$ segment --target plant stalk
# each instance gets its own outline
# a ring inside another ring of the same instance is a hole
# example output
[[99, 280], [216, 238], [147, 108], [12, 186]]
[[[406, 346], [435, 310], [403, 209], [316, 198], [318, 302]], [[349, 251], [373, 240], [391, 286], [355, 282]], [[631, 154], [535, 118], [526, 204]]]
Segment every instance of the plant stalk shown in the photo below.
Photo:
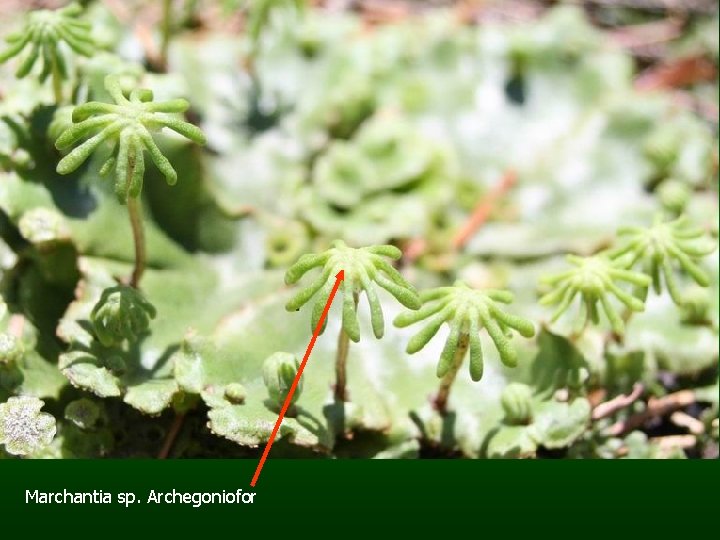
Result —
[[[349, 337], [342, 327], [341, 328], [338, 337], [338, 342], [336, 356], [336, 379], [334, 391], [335, 402], [344, 402], [348, 401], [347, 390], [347, 360], [349, 349], [350, 341]], [[357, 311], [358, 300], [358, 295], [354, 294], [355, 311]]]
[[[572, 343], [576, 343], [584, 334], [590, 325], [592, 317], [592, 308], [589, 300], [587, 300], [584, 307], [583, 318], [582, 324], [574, 330], [571, 333], [568, 337]], [[586, 299], [583, 297], [584, 301]]]
[[160, 60], [161, 61], [163, 70], [167, 70], [168, 60], [169, 45], [171, 34], [172, 0], [163, 0], [163, 15], [161, 31], [161, 37]]
[[142, 221], [142, 214], [140, 204], [139, 197], [128, 197], [127, 204], [132, 230], [135, 250], [135, 261], [133, 271], [130, 280], [130, 285], [137, 289], [145, 268], [146, 262], [146, 251], [144, 229]]
[[185, 413], [177, 413], [172, 423], [165, 439], [162, 447], [157, 456], [157, 459], [167, 459], [169, 456], [173, 446], [180, 432], [185, 419]]
[[338, 339], [336, 358], [336, 381], [334, 390], [335, 402], [343, 402], [347, 401], [347, 394], [346, 390], [347, 378], [347, 359], [350, 341], [348, 336], [345, 331], [341, 327]]
[[450, 371], [442, 378], [438, 392], [434, 400], [435, 407], [441, 415], [447, 414], [447, 406], [450, 393], [453, 384], [457, 376], [459, 370], [462, 365], [469, 346], [469, 334], [463, 332], [460, 335], [458, 344]]
[[57, 59], [53, 54], [52, 59], [52, 82], [54, 94], [55, 103], [58, 107], [62, 104], [63, 98], [62, 81], [59, 69], [57, 65]]

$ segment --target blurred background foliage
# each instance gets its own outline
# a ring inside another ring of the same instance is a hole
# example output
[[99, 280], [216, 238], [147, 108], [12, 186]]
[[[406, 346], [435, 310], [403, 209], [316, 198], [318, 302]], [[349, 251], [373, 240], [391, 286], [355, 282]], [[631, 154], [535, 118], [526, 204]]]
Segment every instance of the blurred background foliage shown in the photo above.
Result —
[[[23, 342], [22, 356], [0, 364], [0, 402], [14, 395], [41, 398], [57, 423], [56, 439], [34, 457], [256, 457], [276, 418], [262, 379], [263, 360], [279, 350], [301, 355], [308, 341], [309, 314], [286, 313], [283, 306], [293, 293], [282, 285], [282, 272], [303, 253], [325, 249], [334, 238], [355, 246], [389, 242], [403, 249], [402, 273], [419, 288], [448, 284], [459, 278], [476, 287], [507, 287], [517, 295], [513, 310], [542, 327], [537, 340], [518, 340], [520, 367], [505, 369], [488, 345], [486, 374], [475, 384], [463, 369], [451, 399], [452, 414], [440, 418], [429, 404], [442, 339], [410, 358], [403, 351], [412, 330], [389, 329], [381, 342], [366, 336], [349, 354], [351, 404], [341, 413], [330, 402], [334, 342], [320, 339], [306, 370], [297, 415], [284, 423], [274, 453], [300, 457], [717, 457], [718, 256], [703, 261], [712, 276], [710, 290], [683, 288], [695, 299], [679, 314], [667, 294], [649, 297], [645, 312], [632, 319], [622, 342], [598, 329], [569, 340], [571, 320], [549, 325], [549, 312], [537, 304], [537, 278], [562, 266], [564, 253], [590, 255], [610, 245], [618, 225], [649, 225], [657, 212], [681, 213], [718, 238], [718, 8], [713, 0], [466, 1], [418, 0], [174, 0], [84, 1], [98, 54], [77, 64], [72, 101], [105, 100], [104, 75], [117, 73], [129, 88], [138, 80], [160, 99], [187, 98], [193, 106], [186, 116], [208, 134], [206, 149], [169, 135], [159, 143], [179, 174], [178, 185], [169, 188], [158, 171], [147, 169], [144, 194], [149, 264], [142, 288], [159, 313], [148, 335], [128, 349], [107, 347], [94, 338], [86, 322], [100, 294], [130, 270], [133, 254], [129, 223], [108, 182], [97, 174], [103, 160], [95, 157], [68, 178], [57, 175], [54, 141], [69, 121], [68, 107], [54, 107], [50, 88], [29, 79], [14, 80], [12, 65], [0, 66], [0, 289], [5, 307], [0, 329]], [[28, 9], [60, 6], [65, 2], [0, 0], [5, 36]], [[337, 305], [330, 313], [330, 336], [339, 329]], [[400, 309], [382, 297], [387, 318]], [[370, 326], [361, 308], [361, 325]]]

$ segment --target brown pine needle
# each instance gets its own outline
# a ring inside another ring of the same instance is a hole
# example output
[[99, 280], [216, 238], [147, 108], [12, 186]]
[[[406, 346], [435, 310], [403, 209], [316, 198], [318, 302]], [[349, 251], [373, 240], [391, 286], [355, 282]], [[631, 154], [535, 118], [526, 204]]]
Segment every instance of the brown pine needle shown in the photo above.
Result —
[[509, 170], [503, 176], [502, 180], [484, 197], [479, 202], [473, 211], [469, 218], [456, 234], [452, 242], [453, 250], [458, 251], [464, 247], [470, 239], [488, 219], [498, 202], [515, 184], [517, 180], [517, 175], [514, 170]]
[[619, 410], [628, 406], [635, 402], [642, 394], [644, 388], [641, 383], [635, 383], [630, 393], [626, 395], [621, 394], [605, 402], [599, 404], [593, 409], [592, 418], [595, 420], [601, 419], [610, 416]]

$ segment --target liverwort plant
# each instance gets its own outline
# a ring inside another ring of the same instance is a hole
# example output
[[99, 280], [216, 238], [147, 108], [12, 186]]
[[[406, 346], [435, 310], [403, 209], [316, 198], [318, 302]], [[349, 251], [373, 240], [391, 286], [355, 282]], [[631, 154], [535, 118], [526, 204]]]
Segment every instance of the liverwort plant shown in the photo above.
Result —
[[370, 246], [356, 249], [348, 246], [340, 240], [335, 240], [329, 250], [319, 254], [305, 254], [287, 271], [285, 279], [287, 284], [295, 284], [309, 271], [316, 268], [322, 269], [319, 277], [290, 300], [285, 307], [289, 311], [297, 311], [319, 292], [312, 314], [312, 329], [317, 325], [334, 284], [333, 279], [340, 271], [344, 271], [344, 279], [342, 288], [343, 298], [342, 327], [339, 334], [336, 361], [336, 373], [335, 396], [337, 401], [347, 401], [346, 386], [346, 365], [350, 339], [357, 343], [360, 339], [360, 331], [357, 310], [360, 293], [364, 292], [370, 307], [371, 323], [374, 335], [379, 339], [384, 335], [384, 320], [382, 308], [374, 286], [377, 285], [386, 290], [402, 304], [411, 309], [419, 309], [420, 300], [415, 290], [386, 259], [400, 259], [401, 251], [392, 245]]
[[614, 332], [621, 336], [624, 332], [624, 321], [611, 301], [611, 297], [617, 299], [632, 312], [640, 312], [644, 310], [644, 302], [621, 288], [617, 282], [626, 282], [641, 288], [649, 287], [650, 279], [646, 275], [626, 269], [627, 263], [619, 259], [615, 261], [602, 253], [594, 256], [584, 257], [567, 254], [567, 260], [573, 267], [558, 273], [541, 277], [541, 283], [552, 289], [540, 298], [540, 304], [557, 306], [551, 318], [553, 323], [566, 312], [575, 298], [579, 296], [582, 305], [576, 327], [578, 332], [582, 332], [591, 320], [595, 325], [600, 323], [599, 303]]
[[167, 128], [199, 144], [204, 144], [206, 140], [200, 129], [177, 116], [188, 109], [189, 103], [183, 99], [154, 102], [152, 90], [138, 88], [131, 91], [129, 98], [124, 95], [117, 77], [110, 75], [105, 78], [105, 87], [116, 103], [90, 102], [75, 107], [72, 114], [73, 125], [60, 135], [56, 142], [56, 147], [61, 150], [76, 146], [57, 164], [57, 171], [61, 174], [68, 174], [79, 168], [102, 143], [109, 142], [114, 150], [99, 172], [102, 176], [114, 169], [115, 175], [115, 191], [120, 201], [127, 205], [133, 232], [135, 247], [135, 266], [129, 283], [137, 288], [145, 266], [145, 244], [139, 200], [144, 178], [146, 152], [165, 177], [168, 184], [173, 186], [177, 181], [177, 173], [153, 140], [153, 134]]
[[[280, 411], [285, 401], [287, 395], [297, 374], [300, 364], [298, 360], [293, 354], [285, 352], [277, 352], [268, 357], [263, 364], [263, 380], [268, 392], [270, 406], [276, 411]], [[287, 411], [288, 416], [294, 416], [296, 412], [294, 406], [302, 392], [302, 378], [299, 380]]]
[[504, 414], [506, 422], [511, 425], [527, 425], [531, 422], [533, 414], [532, 407], [532, 388], [526, 384], [516, 383], [511, 383], [506, 386], [501, 395], [501, 404]]
[[120, 285], [115, 287], [108, 288], [103, 291], [100, 299], [94, 307], [90, 315], [90, 319], [96, 335], [101, 343], [107, 347], [117, 346], [126, 340], [132, 342], [147, 332], [151, 321], [156, 315], [156, 310], [144, 297], [140, 291], [131, 287]]
[[422, 291], [419, 296], [423, 304], [419, 311], [402, 313], [394, 321], [395, 326], [403, 328], [423, 320], [428, 320], [426, 326], [410, 339], [406, 352], [413, 354], [424, 348], [446, 322], [451, 330], [439, 359], [436, 374], [442, 380], [435, 401], [436, 408], [442, 414], [446, 413], [450, 391], [468, 350], [470, 358], [470, 374], [473, 381], [479, 381], [483, 373], [483, 356], [480, 334], [481, 328], [485, 328], [498, 351], [502, 362], [509, 367], [517, 366], [517, 354], [510, 341], [511, 329], [526, 337], [532, 337], [535, 333], [534, 325], [526, 319], [506, 313], [498, 304], [510, 304], [514, 298], [513, 294], [506, 290], [489, 289], [483, 290], [474, 289], [459, 281], [450, 287], [441, 287]]
[[35, 65], [39, 65], [39, 79], [43, 82], [51, 76], [56, 104], [63, 101], [62, 81], [69, 79], [68, 58], [71, 52], [88, 57], [93, 55], [96, 47], [90, 35], [91, 25], [79, 18], [83, 11], [80, 5], [74, 3], [56, 10], [35, 10], [28, 13], [22, 30], [7, 36], [8, 48], [0, 54], [0, 64], [27, 51], [16, 72], [16, 78], [23, 78], [29, 74]]
[[674, 216], [679, 216], [685, 209], [690, 201], [692, 194], [690, 187], [684, 182], [671, 178], [663, 181], [657, 189], [658, 197], [665, 211]]
[[675, 278], [675, 266], [687, 274], [700, 286], [708, 288], [711, 278], [696, 264], [699, 260], [715, 251], [717, 246], [701, 228], [693, 226], [685, 215], [670, 221], [664, 221], [659, 214], [650, 228], [634, 227], [624, 227], [617, 231], [623, 243], [610, 254], [616, 260], [629, 260], [626, 266], [631, 267], [638, 265], [642, 267], [644, 272], [651, 277], [654, 290], [658, 295], [662, 290], [662, 280], [673, 301], [678, 305], [685, 303]]

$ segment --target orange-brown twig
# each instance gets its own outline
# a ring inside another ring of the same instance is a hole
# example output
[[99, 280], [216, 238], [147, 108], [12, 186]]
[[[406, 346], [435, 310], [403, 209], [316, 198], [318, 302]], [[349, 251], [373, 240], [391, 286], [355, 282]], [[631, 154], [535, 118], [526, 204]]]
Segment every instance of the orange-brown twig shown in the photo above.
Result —
[[142, 46], [147, 60], [154, 66], [161, 69], [163, 63], [160, 50], [152, 34], [152, 27], [144, 22], [138, 22], [134, 27], [136, 37]]
[[455, 235], [452, 241], [452, 248], [457, 251], [463, 248], [469, 240], [487, 220], [501, 197], [507, 193], [515, 184], [517, 180], [517, 175], [513, 170], [509, 170], [504, 175], [500, 183], [493, 188], [487, 195], [481, 199], [468, 219]]
[[373, 26], [396, 23], [400, 22], [408, 18], [412, 12], [410, 6], [406, 1], [400, 0], [389, 1], [387, 0], [365, 0], [360, 3], [360, 8], [364, 22], [368, 25]]
[[667, 436], [652, 438], [651, 441], [659, 446], [660, 450], [667, 453], [677, 449], [686, 449], [694, 447], [697, 443], [697, 439], [695, 435], [669, 435]]
[[693, 435], [702, 435], [705, 431], [705, 426], [703, 422], [692, 416], [682, 411], [675, 411], [670, 417], [670, 421], [677, 426], [685, 428]]
[[641, 383], [635, 383], [630, 393], [626, 395], [622, 394], [602, 403], [598, 404], [594, 409], [592, 413], [592, 418], [595, 420], [601, 419], [610, 416], [619, 410], [628, 406], [635, 402], [642, 394], [644, 388]]
[[609, 435], [618, 436], [629, 432], [636, 428], [641, 426], [647, 421], [656, 417], [661, 417], [669, 413], [687, 406], [695, 402], [695, 393], [691, 390], [683, 390], [658, 398], [650, 398], [644, 411], [631, 415], [627, 419], [617, 422], [610, 427], [607, 432]]
[[[517, 175], [514, 171], [510, 170], [503, 175], [502, 180], [484, 197], [479, 202], [468, 219], [458, 231], [451, 242], [452, 246], [452, 251], [458, 251], [464, 247], [467, 242], [487, 220], [498, 201], [517, 181]], [[410, 262], [414, 261], [424, 253], [427, 248], [427, 241], [423, 238], [416, 238], [409, 241], [405, 246], [403, 250], [403, 254], [405, 261]]]
[[700, 82], [712, 81], [717, 75], [717, 69], [714, 63], [706, 58], [699, 56], [690, 56], [676, 59], [658, 66], [650, 68], [640, 75], [634, 83], [637, 90], [654, 90], [676, 88], [686, 86]]

